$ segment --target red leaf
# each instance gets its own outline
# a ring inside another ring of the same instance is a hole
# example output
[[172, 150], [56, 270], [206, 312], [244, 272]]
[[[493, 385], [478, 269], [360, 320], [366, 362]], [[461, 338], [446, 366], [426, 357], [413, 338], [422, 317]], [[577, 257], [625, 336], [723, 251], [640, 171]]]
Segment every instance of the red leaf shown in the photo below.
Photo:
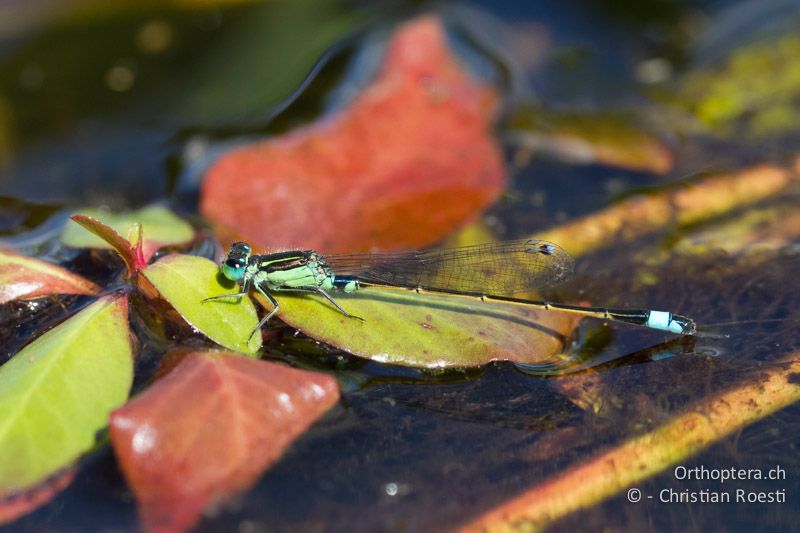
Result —
[[74, 478], [76, 471], [73, 467], [55, 475], [33, 488], [14, 494], [3, 494], [0, 500], [0, 525], [9, 523], [47, 503], [68, 486]]
[[137, 234], [138, 238], [137, 243], [133, 247], [129, 241], [108, 225], [99, 220], [89, 216], [78, 214], [69, 217], [74, 221], [104, 240], [118, 253], [125, 263], [128, 270], [128, 275], [131, 276], [146, 266], [142, 248], [142, 232], [140, 228]]
[[35, 259], [19, 255], [6, 251], [0, 251], [0, 304], [19, 299], [30, 299], [53, 294], [76, 294], [93, 295], [99, 293], [99, 288], [93, 283], [58, 266]]
[[170, 372], [144, 393], [113, 413], [110, 424], [111, 440], [124, 475], [135, 492], [141, 517], [147, 529], [153, 531], [180, 531], [194, 526], [203, 511], [250, 487], [264, 471], [277, 460], [287, 446], [338, 400], [338, 385], [332, 377], [222, 352], [189, 354]]
[[504, 177], [500, 152], [489, 134], [498, 96], [493, 90], [477, 83], [458, 65], [447, 46], [443, 28], [437, 18], [427, 17], [403, 25], [391, 40], [379, 76], [342, 111], [284, 136], [232, 150], [209, 169], [202, 188], [201, 213], [254, 243], [265, 247], [298, 244], [331, 252], [424, 247], [438, 241], [455, 228], [470, 221], [497, 198], [503, 187]]

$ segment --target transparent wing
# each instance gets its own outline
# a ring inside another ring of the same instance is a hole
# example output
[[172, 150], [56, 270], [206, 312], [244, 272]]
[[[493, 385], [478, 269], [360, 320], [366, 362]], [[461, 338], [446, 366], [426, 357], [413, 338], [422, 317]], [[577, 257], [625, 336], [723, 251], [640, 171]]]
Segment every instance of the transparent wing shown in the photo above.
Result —
[[404, 287], [498, 295], [520, 293], [559, 283], [567, 278], [573, 271], [573, 260], [560, 246], [544, 241], [524, 239], [502, 242], [406, 253], [377, 253], [325, 255], [324, 259], [336, 275], [351, 275], [366, 283], [385, 284]]

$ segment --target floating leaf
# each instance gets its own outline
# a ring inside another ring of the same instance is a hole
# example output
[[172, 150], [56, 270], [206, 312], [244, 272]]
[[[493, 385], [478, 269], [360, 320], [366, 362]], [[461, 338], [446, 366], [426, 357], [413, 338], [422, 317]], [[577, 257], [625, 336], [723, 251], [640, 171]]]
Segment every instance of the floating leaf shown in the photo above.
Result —
[[714, 68], [690, 71], [683, 80], [677, 92], [670, 93], [670, 98], [687, 108], [706, 126], [717, 133], [728, 136], [749, 136], [767, 138], [798, 131], [800, 116], [796, 103], [800, 95], [800, 37], [795, 30], [768, 40], [760, 39], [735, 51], [724, 61], [713, 61]]
[[94, 445], [96, 432], [105, 426], [109, 412], [126, 401], [132, 381], [133, 361], [126, 298], [111, 296], [102, 298], [30, 343], [0, 368], [0, 493], [6, 497], [29, 488], [68, 466]]
[[288, 445], [339, 399], [338, 387], [334, 379], [326, 375], [294, 369], [278, 364], [244, 358], [235, 353], [189, 353], [173, 370], [144, 393], [113, 413], [110, 428], [112, 443], [124, 475], [135, 492], [144, 526], [149, 530], [178, 531], [187, 529], [196, 524], [202, 511], [210, 506], [221, 503], [251, 486], [266, 469], [279, 458]]
[[473, 81], [458, 65], [447, 46], [444, 31], [437, 18], [422, 18], [402, 26], [389, 44], [380, 75], [346, 109], [315, 124], [272, 140], [232, 150], [209, 169], [201, 190], [201, 211], [205, 216], [233, 230], [252, 243], [267, 246], [298, 244], [331, 252], [368, 250], [374, 247], [404, 249], [425, 247], [439, 240], [459, 226], [472, 220], [501, 194], [504, 181], [501, 154], [490, 133], [498, 95], [492, 90]]
[[[279, 318], [307, 335], [356, 355], [382, 362], [427, 368], [480, 366], [494, 360], [508, 360], [531, 364], [557, 363], [556, 355], [563, 352], [565, 338], [578, 321], [573, 316], [553, 311], [546, 311], [507, 304], [482, 301], [478, 298], [416, 293], [406, 290], [369, 288], [350, 295], [335, 295], [337, 302], [351, 314], [364, 318], [363, 322], [343, 315], [317, 296], [281, 293], [276, 297], [280, 305]], [[264, 300], [265, 307], [272, 307]]]
[[67, 487], [72, 481], [75, 475], [75, 468], [70, 468], [48, 479], [39, 485], [27, 490], [9, 495], [0, 495], [0, 524], [6, 524], [34, 510], [50, 501], [56, 495]]
[[[190, 62], [194, 72], [183, 80], [185, 86], [176, 90], [180, 95], [169, 109], [173, 122], [189, 122], [207, 127], [235, 124], [244, 129], [266, 123], [263, 114], [274, 114], [302, 87], [304, 95], [308, 94], [304, 82], [326, 54], [343, 39], [358, 32], [372, 10], [373, 5], [351, 6], [343, 10], [338, 0], [303, 0], [287, 2], [267, 2], [247, 0], [255, 5], [244, 13], [241, 9], [232, 10], [241, 18], [236, 29], [210, 53], [204, 53], [202, 61]], [[210, 5], [204, 0], [190, 0], [200, 9], [209, 9]], [[227, 17], [224, 5], [232, 6], [231, 0], [220, 0], [222, 17]], [[174, 84], [180, 81], [172, 77]], [[294, 114], [290, 120], [298, 118]]]
[[92, 295], [98, 292], [99, 288], [89, 281], [58, 266], [35, 259], [0, 250], [0, 304], [19, 299], [30, 299], [53, 294], [75, 294]]
[[[239, 292], [239, 288], [235, 283], [225, 287], [220, 283], [218, 267], [210, 260], [198, 257], [174, 254], [166, 257], [147, 267], [141, 273], [157, 292], [174, 307], [187, 322], [215, 342], [226, 348], [242, 353], [255, 354], [261, 346], [261, 335], [257, 333], [250, 338], [251, 333], [258, 323], [258, 317], [254, 306], [249, 298], [232, 298], [218, 301], [202, 302], [206, 298]], [[147, 287], [140, 284], [146, 292]]]
[[[142, 225], [144, 240], [142, 246], [145, 261], [149, 259], [155, 251], [164, 246], [184, 243], [192, 239], [194, 235], [194, 229], [189, 224], [164, 207], [158, 206], [149, 206], [143, 209], [118, 214], [98, 209], [87, 209], [80, 212], [84, 216], [101, 221], [121, 235], [126, 236], [138, 222]], [[65, 245], [76, 248], [116, 248], [100, 234], [93, 235], [82, 230], [73, 225], [67, 224], [61, 238]]]

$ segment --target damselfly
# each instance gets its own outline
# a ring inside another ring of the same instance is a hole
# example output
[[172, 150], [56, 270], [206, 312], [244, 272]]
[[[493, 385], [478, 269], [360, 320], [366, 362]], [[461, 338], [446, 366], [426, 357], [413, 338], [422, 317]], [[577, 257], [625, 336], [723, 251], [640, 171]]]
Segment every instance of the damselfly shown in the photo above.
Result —
[[516, 298], [509, 295], [540, 289], [565, 280], [572, 272], [573, 260], [561, 247], [545, 241], [524, 239], [495, 243], [404, 253], [371, 253], [322, 255], [312, 250], [298, 250], [259, 255], [253, 254], [250, 246], [242, 242], [234, 242], [220, 266], [221, 273], [227, 278], [240, 284], [241, 292], [208, 298], [204, 301], [241, 297], [254, 288], [272, 303], [273, 309], [267, 313], [252, 332], [251, 337], [281, 308], [272, 293], [287, 291], [316, 293], [322, 296], [343, 315], [358, 320], [362, 319], [347, 312], [330, 294], [335, 291], [350, 293], [369, 287], [403, 288], [420, 292], [443, 293], [476, 298], [482, 301], [495, 301], [628, 323], [689, 336], [696, 332], [695, 323], [689, 318], [664, 311], [591, 307]]

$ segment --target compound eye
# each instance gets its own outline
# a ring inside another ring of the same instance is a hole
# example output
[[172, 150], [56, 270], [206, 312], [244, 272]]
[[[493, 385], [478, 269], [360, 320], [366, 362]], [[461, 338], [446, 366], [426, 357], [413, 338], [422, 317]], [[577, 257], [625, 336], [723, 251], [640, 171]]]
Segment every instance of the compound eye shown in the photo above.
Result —
[[231, 251], [235, 251], [239, 253], [250, 254], [252, 251], [251, 247], [247, 244], [243, 242], [236, 242], [231, 245]]
[[244, 275], [245, 271], [245, 264], [234, 261], [226, 261], [221, 264], [221, 271], [224, 276], [228, 279], [232, 281], [238, 281], [242, 279]]

